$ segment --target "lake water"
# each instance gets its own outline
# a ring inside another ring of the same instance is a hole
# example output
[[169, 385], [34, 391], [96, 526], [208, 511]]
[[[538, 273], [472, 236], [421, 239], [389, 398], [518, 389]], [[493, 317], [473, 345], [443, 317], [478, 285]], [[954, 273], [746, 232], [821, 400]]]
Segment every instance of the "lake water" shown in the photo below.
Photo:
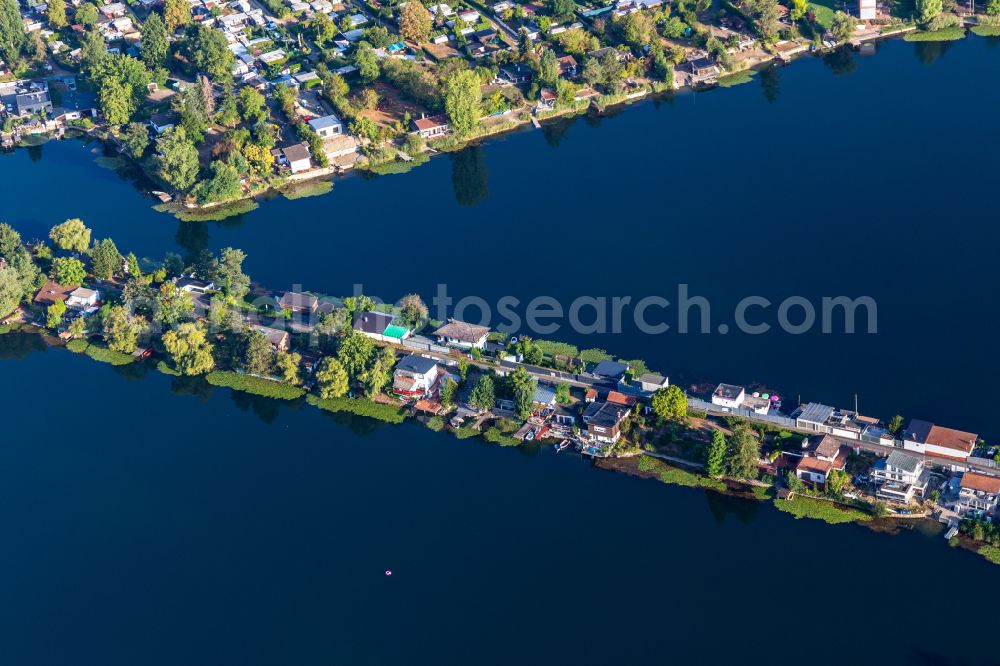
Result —
[[[592, 469], [576, 455], [501, 448], [431, 432], [413, 424], [389, 426], [332, 417], [304, 405], [266, 401], [137, 368], [115, 369], [60, 349], [45, 349], [38, 337], [0, 336], [0, 401], [7, 416], [0, 449], [0, 596], [0, 662], [14, 665], [255, 665], [769, 663], [807, 656], [812, 664], [984, 665], [997, 663], [993, 642], [959, 637], [968, 629], [942, 617], [988, 617], [1000, 592], [996, 568], [973, 553], [948, 548], [940, 534], [877, 534], [864, 528], [795, 520], [769, 506]], [[930, 617], [938, 627], [921, 630]]]
[[[677, 304], [678, 284], [711, 301], [711, 334], [642, 334], [627, 314], [620, 334], [582, 335], [565, 325], [550, 336], [636, 358], [684, 383], [699, 380], [757, 383], [786, 396], [852, 408], [857, 393], [862, 412], [888, 419], [896, 412], [997, 436], [989, 406], [1000, 400], [1000, 357], [991, 353], [999, 288], [992, 265], [1000, 234], [990, 177], [1000, 150], [1000, 132], [981, 115], [1000, 101], [1000, 56], [996, 40], [972, 38], [953, 44], [887, 42], [870, 58], [851, 53], [822, 60], [807, 58], [735, 88], [638, 104], [609, 118], [580, 118], [541, 130], [522, 131], [393, 177], [339, 179], [330, 196], [266, 202], [255, 212], [221, 223], [181, 223], [155, 211], [132, 185], [93, 163], [95, 149], [73, 140], [0, 156], [0, 178], [5, 191], [0, 217], [41, 238], [52, 225], [74, 215], [141, 256], [160, 258], [165, 251], [232, 245], [247, 250], [250, 276], [276, 289], [302, 288], [332, 294], [349, 294], [355, 282], [386, 301], [417, 290], [429, 301], [442, 282], [454, 297], [479, 296], [491, 303], [510, 295], [524, 303], [544, 294], [566, 305], [578, 296], [662, 296]], [[877, 304], [878, 334], [768, 334], [717, 333], [716, 323], [730, 322], [737, 301], [758, 294], [775, 304], [763, 320], [775, 324], [775, 308], [784, 298], [801, 295], [817, 306], [824, 296], [872, 297]]]

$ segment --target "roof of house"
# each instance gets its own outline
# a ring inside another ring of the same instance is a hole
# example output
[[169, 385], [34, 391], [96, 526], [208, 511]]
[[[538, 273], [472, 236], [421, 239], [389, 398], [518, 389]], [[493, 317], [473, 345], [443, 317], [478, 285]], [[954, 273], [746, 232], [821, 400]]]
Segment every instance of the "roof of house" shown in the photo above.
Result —
[[971, 453], [978, 438], [977, 434], [970, 433], [940, 426], [934, 425], [930, 430], [926, 438], [926, 443], [946, 448], [954, 449], [968, 453]]
[[922, 463], [920, 459], [916, 457], [900, 451], [893, 451], [886, 460], [886, 465], [909, 472], [913, 473], [917, 471]]
[[282, 150], [285, 157], [289, 162], [295, 162], [305, 160], [309, 160], [311, 156], [307, 146], [305, 143], [299, 143], [283, 148]]
[[713, 393], [714, 396], [725, 399], [734, 400], [746, 391], [743, 387], [723, 383], [718, 385], [718, 386]]
[[550, 405], [554, 403], [556, 399], [556, 392], [551, 388], [542, 384], [537, 384], [533, 397], [533, 402], [545, 405]]
[[425, 374], [431, 370], [437, 365], [437, 361], [434, 359], [413, 355], [409, 355], [401, 359], [395, 369], [411, 372], [417, 374]]
[[441, 127], [448, 127], [448, 122], [447, 117], [443, 114], [439, 114], [433, 116], [425, 117], [413, 120], [413, 124], [416, 129], [421, 131], [433, 129]]
[[667, 378], [658, 374], [652, 373], [646, 373], [638, 377], [639, 382], [647, 384], [652, 384], [662, 386], [666, 386]]
[[834, 466], [834, 461], [813, 457], [803, 457], [798, 462], [796, 466], [796, 470], [802, 470], [827, 475]]
[[607, 396], [607, 401], [614, 404], [630, 407], [636, 404], [636, 398], [631, 396], [627, 396], [620, 392], [616, 391], [610, 391]]
[[95, 297], [98, 295], [97, 291], [82, 287], [78, 287], [78, 288], [71, 292], [70, 296], [83, 300], [87, 300]]
[[612, 427], [620, 423], [630, 412], [622, 406], [607, 402], [593, 402], [585, 411], [584, 415], [586, 418], [588, 425], [594, 425], [600, 427]]
[[354, 330], [372, 334], [382, 334], [388, 326], [392, 324], [394, 318], [393, 315], [381, 312], [371, 311], [367, 311], [358, 316], [353, 325]]
[[830, 435], [823, 435], [819, 437], [812, 438], [811, 447], [817, 456], [834, 459], [838, 454], [842, 444], [835, 438]]
[[463, 341], [472, 344], [477, 343], [484, 337], [489, 334], [489, 328], [485, 326], [476, 325], [452, 319], [449, 319], [448, 323], [434, 331], [435, 336]]
[[824, 423], [832, 414], [836, 410], [832, 407], [818, 403], [808, 403], [800, 408], [800, 412], [797, 419], [813, 423]]
[[53, 281], [48, 280], [37, 293], [34, 299], [35, 303], [43, 305], [51, 305], [58, 301], [65, 302], [69, 296], [77, 287], [67, 287]]
[[615, 361], [607, 360], [602, 360], [592, 369], [592, 374], [599, 376], [613, 378], [619, 378], [625, 374], [629, 368], [627, 364]]
[[258, 325], [259, 326], [253, 326], [253, 329], [265, 335], [270, 343], [275, 346], [282, 346], [289, 338], [289, 333], [285, 330], [278, 329], [270, 327]]
[[286, 292], [281, 296], [280, 305], [283, 308], [300, 308], [315, 309], [318, 305], [318, 298], [312, 295], [295, 292]]
[[963, 474], [961, 481], [961, 488], [981, 492], [993, 494], [1000, 494], [1000, 478], [985, 475], [969, 471]]
[[342, 126], [340, 119], [335, 115], [331, 114], [329, 115], [323, 116], [311, 119], [307, 122], [313, 129], [318, 131], [324, 129], [337, 126]]

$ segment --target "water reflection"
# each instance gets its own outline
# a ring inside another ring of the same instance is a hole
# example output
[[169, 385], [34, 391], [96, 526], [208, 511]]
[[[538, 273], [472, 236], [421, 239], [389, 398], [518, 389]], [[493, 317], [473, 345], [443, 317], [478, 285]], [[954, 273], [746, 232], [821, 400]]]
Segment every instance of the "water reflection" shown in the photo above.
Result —
[[277, 419], [280, 413], [281, 403], [277, 400], [230, 389], [230, 396], [233, 402], [240, 410], [252, 413], [258, 417], [261, 421], [268, 425], [273, 424]]
[[779, 68], [775, 67], [769, 67], [760, 71], [759, 78], [763, 95], [766, 101], [770, 103], [776, 102], [780, 93], [780, 77]]
[[488, 170], [486, 165], [483, 151], [480, 146], [472, 146], [460, 151], [449, 154], [452, 161], [452, 181], [457, 202], [460, 206], [467, 207], [475, 206], [487, 199], [489, 195], [488, 178]]
[[740, 524], [750, 524], [755, 521], [761, 505], [761, 502], [705, 491], [705, 495], [708, 507], [717, 523], [723, 523], [729, 515], [733, 515]]
[[916, 58], [924, 65], [931, 65], [941, 58], [953, 45], [954, 41], [923, 41], [919, 42], [914, 42]]
[[131, 381], [141, 380], [146, 378], [152, 369], [152, 365], [147, 361], [141, 361], [119, 366], [112, 366], [113, 371], [124, 379]]
[[570, 120], [565, 120], [550, 122], [542, 125], [542, 133], [547, 145], [553, 148], [557, 148], [568, 133], [570, 127], [573, 123], [575, 119]]
[[823, 62], [836, 76], [843, 76], [853, 74], [857, 69], [857, 64], [853, 53], [848, 45], [837, 49], [821, 57]]
[[31, 162], [38, 162], [42, 159], [43, 153], [43, 147], [42, 143], [37, 145], [30, 145], [26, 147], [27, 153]]
[[202, 376], [195, 377], [178, 377], [173, 379], [170, 385], [170, 389], [173, 394], [183, 396], [193, 396], [203, 401], [208, 401], [212, 396], [214, 392], [214, 387], [207, 382]]
[[47, 351], [47, 346], [39, 335], [31, 333], [12, 332], [6, 334], [0, 335], [0, 359], [4, 360], [11, 359], [22, 359], [34, 352], [42, 352]]

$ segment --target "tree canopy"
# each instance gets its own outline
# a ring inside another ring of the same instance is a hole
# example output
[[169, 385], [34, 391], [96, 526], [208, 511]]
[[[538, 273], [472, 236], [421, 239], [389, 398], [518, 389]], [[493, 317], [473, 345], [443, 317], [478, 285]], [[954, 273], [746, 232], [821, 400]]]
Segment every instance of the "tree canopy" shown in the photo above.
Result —
[[482, 96], [479, 77], [474, 71], [466, 69], [461, 71], [455, 72], [447, 79], [445, 86], [445, 107], [450, 123], [452, 131], [459, 136], [468, 135], [477, 125], [480, 117]]
[[91, 230], [85, 226], [81, 219], [73, 218], [53, 227], [50, 232], [49, 238], [61, 249], [74, 252], [86, 252], [90, 246]]
[[181, 374], [189, 376], [204, 374], [212, 370], [215, 365], [213, 353], [213, 345], [208, 341], [206, 329], [203, 325], [191, 322], [181, 323], [176, 329], [168, 330], [162, 337], [164, 347], [171, 356], [176, 368]]

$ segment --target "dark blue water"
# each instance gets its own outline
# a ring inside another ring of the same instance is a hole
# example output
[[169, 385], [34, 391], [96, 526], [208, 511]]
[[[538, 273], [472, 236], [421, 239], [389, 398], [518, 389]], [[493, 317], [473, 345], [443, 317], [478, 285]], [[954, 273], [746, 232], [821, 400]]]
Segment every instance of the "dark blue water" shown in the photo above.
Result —
[[309, 407], [254, 399], [132, 368], [117, 370], [62, 350], [39, 349], [36, 338], [0, 336], [0, 401], [7, 417], [0, 447], [0, 663], [22, 665], [214, 665], [776, 663], [807, 653], [812, 664], [841, 664], [852, 658], [887, 664], [995, 664], [991, 641], [955, 640], [960, 627], [921, 631], [912, 604], [936, 610], [952, 589], [975, 586], [975, 594], [961, 594], [962, 614], [987, 618], [1000, 591], [996, 568], [973, 554], [948, 548], [941, 536], [876, 534], [863, 528], [794, 520], [768, 506], [591, 469], [574, 455], [497, 448], [412, 426], [383, 426], [329, 417]]
[[[493, 303], [506, 294], [525, 302], [549, 294], [566, 305], [577, 296], [664, 296], [675, 303], [679, 283], [712, 302], [713, 333], [644, 335], [627, 318], [620, 334], [580, 335], [564, 326], [551, 336], [645, 360], [680, 381], [759, 382], [787, 397], [852, 407], [857, 393], [862, 412], [888, 419], [896, 412], [982, 433], [991, 439], [999, 434], [990, 409], [1000, 398], [1000, 357], [990, 352], [998, 318], [993, 259], [1000, 235], [991, 178], [1000, 146], [999, 130], [982, 115], [1000, 102], [1000, 56], [995, 41], [973, 38], [952, 44], [885, 42], [874, 57], [847, 56], [803, 60], [735, 88], [639, 104], [610, 118], [589, 118], [508, 136], [461, 153], [438, 158], [409, 174], [367, 180], [356, 176], [338, 180], [331, 195], [311, 199], [271, 201], [241, 218], [222, 223], [184, 224], [151, 210], [149, 201], [113, 173], [93, 166], [91, 148], [69, 141], [0, 157], [5, 194], [1, 217], [41, 237], [51, 225], [74, 215], [138, 254], [158, 258], [167, 250], [235, 245], [248, 251], [247, 269], [255, 279], [279, 289], [294, 286], [334, 294], [348, 294], [356, 282], [387, 301], [417, 290], [429, 300], [440, 282], [456, 297], [478, 295]], [[716, 323], [731, 323], [735, 303], [754, 294], [778, 303], [786, 297], [871, 296], [878, 304], [878, 334], [719, 334]]]

